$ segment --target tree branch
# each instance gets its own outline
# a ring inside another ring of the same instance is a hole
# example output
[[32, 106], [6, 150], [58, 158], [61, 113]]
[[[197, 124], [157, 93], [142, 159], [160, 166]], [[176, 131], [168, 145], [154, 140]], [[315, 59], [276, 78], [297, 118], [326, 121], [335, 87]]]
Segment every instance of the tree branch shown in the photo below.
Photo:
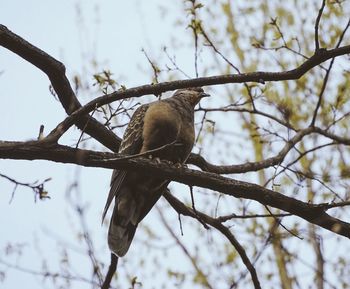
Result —
[[158, 95], [163, 92], [183, 88], [198, 86], [202, 86], [217, 85], [229, 83], [235, 83], [256, 82], [263, 83], [267, 81], [278, 81], [298, 79], [311, 69], [325, 61], [332, 58], [350, 53], [350, 45], [328, 50], [324, 49], [318, 51], [298, 67], [289, 71], [277, 72], [258, 72], [222, 75], [175, 81], [140, 86], [129, 89], [122, 89], [112, 93], [97, 98], [91, 101], [82, 107], [75, 95], [65, 75], [65, 68], [63, 64], [17, 35], [10, 31], [4, 25], [0, 25], [0, 45], [17, 54], [37, 67], [45, 73], [49, 78], [60, 100], [66, 111], [70, 116], [57, 128], [60, 132], [55, 134], [56, 138], [64, 133], [70, 127], [75, 123], [81, 130], [86, 126], [86, 132], [100, 142], [113, 151], [117, 151], [121, 140], [96, 120], [86, 115], [98, 107], [119, 100], [132, 97], [138, 97], [149, 94], [153, 94]]
[[[326, 71], [325, 77], [324, 77], [321, 89], [319, 93], [318, 101], [313, 115], [312, 120], [310, 126], [314, 126], [319, 108], [320, 108], [322, 103], [324, 92], [326, 88], [328, 81], [331, 69], [332, 69], [335, 59], [333, 57]], [[323, 0], [322, 6], [319, 13], [319, 17], [317, 19], [315, 35], [316, 46], [316, 50], [318, 50], [319, 49], [318, 44], [318, 23], [322, 14], [323, 9], [325, 5], [325, 0]], [[350, 26], [350, 18], [342, 33], [340, 36], [336, 46], [336, 48], [338, 48], [343, 40], [344, 37], [346, 32]]]
[[[176, 242], [182, 250], [185, 255], [189, 260], [194, 268], [197, 274], [203, 278], [203, 284], [206, 288], [210, 289], [214, 289], [214, 288], [210, 283], [208, 277], [198, 265], [198, 263], [189, 252], [188, 250], [180, 240], [175, 233], [172, 228], [167, 222], [162, 213], [160, 209], [156, 206], [156, 208], [159, 214], [161, 220], [168, 232]], [[198, 221], [198, 216], [197, 219]]]
[[238, 241], [233, 235], [227, 227], [223, 225], [220, 221], [198, 211], [194, 212], [194, 210], [186, 206], [176, 198], [167, 191], [164, 195], [165, 198], [176, 211], [180, 214], [194, 218], [198, 219], [198, 216], [205, 222], [219, 231], [230, 241], [239, 254], [243, 262], [247, 268], [250, 273], [255, 289], [261, 288], [260, 283], [258, 279], [256, 271], [254, 267], [250, 261], [244, 249]]
[[113, 276], [116, 271], [118, 262], [118, 257], [115, 255], [111, 253], [111, 259], [107, 274], [106, 275], [105, 279], [101, 287], [101, 289], [109, 289]]
[[125, 159], [122, 157], [118, 159], [118, 155], [111, 153], [77, 149], [61, 145], [49, 145], [40, 141], [32, 141], [30, 142], [0, 142], [0, 158], [4, 159], [49, 160], [57, 162], [78, 164], [83, 166], [94, 167], [101, 167], [113, 169], [136, 170], [146, 170], [165, 178], [189, 185], [206, 188], [229, 195], [234, 197], [254, 200], [262, 204], [280, 209], [300, 217], [310, 222], [340, 235], [350, 238], [350, 224], [342, 221], [329, 215], [325, 212], [327, 208], [325, 204], [312, 204], [295, 199], [255, 184], [236, 180], [224, 177], [213, 173], [205, 172], [184, 168], [176, 168], [171, 166], [165, 162], [159, 164], [145, 158]]
[[106, 95], [96, 98], [77, 110], [68, 117], [66, 119], [62, 125], [61, 129], [65, 131], [84, 115], [101, 106], [115, 101], [133, 97], [139, 97], [151, 94], [158, 95], [164, 92], [184, 88], [199, 86], [204, 86], [217, 85], [229, 83], [235, 83], [256, 82], [260, 83], [268, 81], [274, 81], [293, 80], [298, 79], [311, 69], [329, 59], [350, 53], [350, 45], [345, 46], [329, 50], [324, 49], [320, 50], [298, 67], [289, 71], [277, 72], [258, 72], [235, 74], [220, 75], [207, 77], [202, 77], [193, 79], [179, 80], [148, 85], [145, 85], [123, 90], [122, 89]]
[[210, 172], [221, 174], [246, 173], [244, 172], [256, 171], [276, 165], [280, 164], [288, 153], [304, 136], [309, 134], [314, 131], [314, 127], [308, 127], [308, 128], [301, 130], [292, 138], [287, 142], [283, 148], [277, 155], [258, 162], [247, 162], [243, 164], [235, 165], [227, 165], [223, 166], [210, 164], [201, 156], [197, 154], [191, 154], [188, 161], [190, 163], [198, 166], [204, 170]]
[[319, 31], [319, 26], [320, 20], [322, 16], [324, 8], [326, 4], [326, 0], [322, 0], [322, 4], [319, 10], [315, 23], [315, 51], [318, 51], [320, 49], [319, 46], [319, 34], [318, 29]]
[[[68, 115], [82, 107], [75, 94], [65, 74], [66, 68], [62, 63], [9, 30], [6, 26], [0, 24], [0, 45], [15, 53], [35, 66], [45, 73], [48, 77], [63, 107]], [[85, 114], [74, 120], [79, 129], [83, 130], [104, 145], [113, 151], [118, 151], [120, 140], [113, 132], [109, 130], [95, 119]]]

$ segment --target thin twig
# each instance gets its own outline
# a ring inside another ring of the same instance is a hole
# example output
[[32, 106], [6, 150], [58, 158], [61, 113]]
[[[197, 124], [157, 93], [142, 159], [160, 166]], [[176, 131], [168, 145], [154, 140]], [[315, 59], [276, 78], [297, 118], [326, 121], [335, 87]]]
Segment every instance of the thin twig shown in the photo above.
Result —
[[281, 125], [286, 127], [294, 131], [296, 131], [296, 130], [290, 123], [278, 118], [275, 115], [269, 114], [263, 111], [261, 111], [257, 109], [251, 109], [239, 107], [233, 107], [230, 105], [225, 107], [219, 108], [199, 108], [198, 111], [211, 112], [240, 112], [260, 115], [270, 119], [280, 124]]
[[[246, 267], [250, 273], [255, 289], [259, 289], [261, 288], [256, 271], [254, 267], [250, 261], [244, 249], [238, 241], [233, 235], [227, 227], [217, 220], [201, 212], [197, 212], [204, 221], [209, 225], [215, 228], [223, 234], [227, 238], [237, 251]], [[193, 218], [197, 218], [195, 212], [191, 209], [186, 206], [176, 198], [167, 191], [163, 196], [164, 196], [169, 203], [177, 212], [182, 214]]]
[[183, 230], [182, 222], [181, 218], [181, 214], [178, 214], [178, 218], [180, 229], [181, 235], [183, 236], [184, 235]]
[[191, 255], [191, 254], [185, 246], [176, 235], [165, 219], [160, 209], [156, 206], [156, 208], [159, 214], [161, 220], [163, 224], [169, 233], [171, 235], [182, 250], [187, 258], [189, 259], [192, 265], [199, 276], [203, 277], [202, 281], [204, 286], [209, 289], [214, 289], [214, 288], [210, 283], [207, 277], [207, 276], [199, 266], [198, 262]]
[[220, 222], [225, 222], [229, 220], [236, 219], [243, 219], [268, 218], [279, 218], [283, 217], [292, 216], [292, 214], [286, 213], [282, 213], [280, 214], [261, 214], [245, 215], [229, 214], [231, 215], [217, 217], [216, 220], [218, 220]]
[[321, 17], [323, 13], [324, 8], [326, 3], [326, 0], [323, 0], [316, 19], [315, 26], [315, 51], [316, 53], [319, 49], [319, 34], [318, 29], [319, 31], [319, 25]]
[[145, 50], [145, 49], [140, 50], [143, 52], [147, 60], [151, 66], [152, 68], [154, 77], [153, 82], [158, 83], [159, 83], [158, 76], [158, 75], [160, 71], [158, 67], [156, 65], [150, 58], [146, 51]]
[[[324, 92], [326, 88], [328, 81], [331, 69], [332, 69], [335, 59], [333, 57], [326, 72], [321, 89], [319, 95], [317, 104], [315, 109], [314, 112], [310, 126], [314, 126], [315, 124], [316, 119], [318, 111], [321, 106], [323, 98]], [[342, 34], [341, 34], [337, 43], [336, 48], [340, 47], [340, 45], [344, 37], [346, 32], [350, 26], [350, 18], [347, 24], [343, 30]], [[325, 0], [323, 0], [323, 3], [325, 3]]]
[[266, 210], [268, 211], [275, 220], [278, 225], [279, 225], [289, 233], [293, 236], [301, 240], [303, 240], [303, 238], [299, 236], [295, 233], [290, 230], [285, 226], [282, 224], [281, 220], [280, 220], [275, 216], [276, 215], [272, 213], [269, 207], [265, 205]]
[[77, 142], [75, 148], [78, 148], [80, 142], [82, 138], [89, 123], [89, 122], [92, 118], [97, 108], [94, 110], [93, 110], [89, 118], [87, 118], [86, 123], [82, 130], [81, 129], [81, 133]]
[[12, 189], [11, 197], [9, 202], [10, 204], [13, 200], [17, 187], [20, 186], [26, 187], [34, 191], [34, 199], [36, 202], [38, 196], [40, 200], [49, 199], [51, 199], [47, 192], [44, 188], [44, 184], [52, 179], [48, 178], [41, 182], [42, 183], [37, 184], [37, 182], [32, 183], [28, 183], [20, 182], [6, 175], [0, 173], [0, 177], [6, 179], [11, 182], [15, 185], [13, 191]]
[[126, 156], [124, 157], [120, 157], [109, 159], [110, 160], [117, 160], [121, 161], [124, 160], [128, 160], [144, 156], [152, 155], [150, 154], [161, 151], [173, 145], [178, 146], [182, 146], [182, 144], [181, 143], [177, 143], [176, 144], [177, 140], [175, 140], [170, 143], [163, 145], [160, 147], [146, 151], [142, 153], [135, 154]]
[[189, 186], [190, 190], [191, 200], [193, 212], [195, 213], [198, 220], [203, 226], [205, 229], [209, 229], [208, 225], [203, 221], [197, 213], [197, 211], [195, 207], [195, 204], [193, 192], [193, 186]]
[[88, 284], [90, 284], [95, 286], [99, 286], [100, 285], [96, 282], [92, 280], [82, 277], [78, 276], [74, 276], [70, 274], [64, 274], [56, 272], [40, 271], [33, 270], [32, 268], [25, 268], [18, 265], [9, 263], [0, 259], [0, 264], [1, 264], [9, 268], [11, 268], [21, 272], [27, 273], [34, 276], [39, 276], [43, 278], [52, 278], [57, 279], [57, 278], [69, 281], [82, 282]]

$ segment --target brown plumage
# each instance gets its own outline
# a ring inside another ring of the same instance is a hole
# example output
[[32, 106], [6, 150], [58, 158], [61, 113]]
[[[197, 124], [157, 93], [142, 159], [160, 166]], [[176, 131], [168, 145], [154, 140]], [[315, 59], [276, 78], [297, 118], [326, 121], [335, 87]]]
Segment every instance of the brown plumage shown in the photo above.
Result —
[[[140, 106], [134, 113], [126, 130], [118, 152], [124, 155], [132, 155], [156, 149], [168, 144], [175, 143], [159, 151], [154, 152], [151, 156], [177, 163], [184, 163], [192, 150], [195, 135], [194, 126], [194, 108], [202, 97], [209, 96], [200, 88], [190, 88], [177, 90], [172, 97]], [[169, 181], [146, 172], [140, 172], [113, 170], [110, 190], [103, 214], [104, 218], [109, 206], [114, 198], [115, 204], [108, 232], [108, 241], [109, 247], [113, 253], [120, 257], [125, 255], [134, 236], [138, 223], [143, 219], [160, 197], [168, 185]]]

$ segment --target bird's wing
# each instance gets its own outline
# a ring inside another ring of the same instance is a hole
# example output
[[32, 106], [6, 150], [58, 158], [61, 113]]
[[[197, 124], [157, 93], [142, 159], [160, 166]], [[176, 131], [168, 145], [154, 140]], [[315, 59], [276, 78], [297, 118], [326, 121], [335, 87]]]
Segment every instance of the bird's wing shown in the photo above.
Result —
[[[124, 134], [123, 139], [120, 145], [119, 153], [123, 155], [131, 155], [139, 153], [141, 149], [143, 143], [142, 132], [143, 132], [144, 118], [146, 112], [149, 107], [149, 104], [147, 104], [139, 107], [135, 112], [132, 117]], [[108, 210], [108, 209], [114, 197], [118, 195], [122, 184], [127, 172], [122, 170], [117, 170], [115, 169], [112, 174], [110, 191], [106, 202], [102, 216], [102, 223]]]

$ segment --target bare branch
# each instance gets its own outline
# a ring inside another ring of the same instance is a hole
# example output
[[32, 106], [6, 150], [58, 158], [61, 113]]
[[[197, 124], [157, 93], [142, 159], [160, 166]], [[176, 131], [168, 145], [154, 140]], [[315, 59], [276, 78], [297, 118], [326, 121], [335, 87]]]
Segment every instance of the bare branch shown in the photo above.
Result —
[[281, 125], [286, 127], [294, 131], [296, 131], [296, 129], [289, 123], [283, 120], [276, 117], [275, 115], [269, 114], [263, 111], [261, 111], [255, 108], [256, 109], [249, 109], [240, 107], [236, 107], [228, 106], [227, 107], [217, 108], [202, 108], [202, 107], [197, 111], [212, 112], [231, 112], [229, 111], [236, 112], [240, 112], [254, 114], [260, 115], [270, 119], [280, 124]]
[[231, 215], [217, 217], [216, 220], [220, 221], [221, 222], [225, 222], [229, 220], [236, 219], [244, 219], [263, 218], [279, 218], [284, 217], [291, 216], [291, 214], [286, 214], [286, 213], [284, 214], [261, 214], [245, 215], [229, 214]]
[[[158, 95], [164, 92], [182, 88], [201, 86], [217, 85], [231, 83], [257, 82], [278, 81], [298, 79], [311, 69], [325, 61], [332, 58], [350, 53], [350, 45], [345, 46], [329, 50], [321, 50], [307, 60], [297, 68], [288, 71], [280, 72], [259, 72], [235, 74], [222, 75], [206, 77], [202, 77], [193, 79], [180, 80], [140, 86], [128, 89], [124, 89], [96, 98], [77, 110], [64, 120], [56, 130], [61, 131], [61, 135], [86, 114], [98, 107], [115, 101], [133, 97], [139, 97], [150, 94]], [[98, 139], [97, 135], [93, 136]]]
[[256, 162], [248, 162], [243, 164], [237, 165], [229, 165], [225, 166], [213, 165], [207, 162], [202, 156], [193, 154], [192, 153], [188, 161], [188, 162], [197, 166], [208, 172], [213, 172], [221, 174], [244, 173], [250, 171], [256, 171], [276, 165], [280, 164], [283, 160], [289, 151], [305, 136], [313, 132], [315, 128], [309, 127], [299, 131], [293, 138], [288, 141], [280, 152], [276, 156], [268, 158], [264, 160]]
[[192, 209], [196, 216], [198, 221], [202, 224], [205, 229], [209, 229], [209, 228], [206, 223], [202, 220], [199, 214], [197, 214], [197, 210], [196, 210], [194, 198], [193, 192], [193, 188], [194, 187], [190, 186], [190, 192], [192, 205]]
[[285, 165], [284, 168], [277, 173], [276, 173], [265, 182], [264, 186], [267, 186], [269, 182], [273, 181], [276, 177], [284, 172], [288, 169], [294, 164], [297, 163], [297, 162], [308, 154], [312, 152], [317, 151], [325, 147], [332, 146], [330, 145], [334, 145], [337, 143], [332, 141], [328, 143], [314, 147], [311, 149], [304, 151], [303, 153], [299, 152], [299, 156], [294, 160]]
[[327, 210], [333, 208], [341, 207], [350, 206], [350, 201], [344, 201], [342, 202], [334, 203], [324, 204], [324, 206]]
[[[329, 66], [326, 71], [326, 75], [325, 75], [321, 89], [319, 95], [318, 101], [315, 109], [314, 112], [310, 126], [314, 126], [315, 124], [316, 119], [318, 111], [322, 103], [324, 92], [326, 88], [328, 81], [331, 69], [332, 69], [335, 59], [336, 58], [332, 58], [331, 62], [330, 62]], [[343, 30], [342, 34], [340, 36], [337, 44], [336, 47], [337, 48], [339, 47], [343, 39], [346, 32], [350, 26], [350, 18], [346, 26]], [[320, 11], [321, 15], [325, 2], [325, 0], [323, 0], [323, 6]], [[316, 43], [318, 44], [318, 39]], [[315, 49], [318, 50], [318, 48]]]
[[[12, 51], [36, 66], [47, 74], [62, 104], [70, 116], [56, 129], [55, 136], [51, 141], [56, 141], [59, 136], [75, 123], [83, 129], [87, 122], [87, 114], [96, 108], [114, 101], [132, 97], [138, 97], [149, 94], [153, 94], [158, 95], [163, 92], [176, 89], [197, 86], [220, 85], [218, 84], [233, 83], [279, 81], [297, 79], [303, 75], [309, 70], [327, 60], [338, 56], [350, 53], [350, 45], [345, 46], [329, 50], [323, 49], [319, 51], [308, 59], [298, 67], [289, 71], [279, 72], [259, 72], [223, 75], [165, 82], [153, 85], [145, 85], [128, 89], [123, 89], [97, 98], [82, 107], [76, 98], [74, 93], [65, 75], [65, 66], [41, 50], [32, 45], [20, 37], [8, 30], [5, 26], [0, 25], [0, 45]], [[99, 123], [93, 119], [87, 125], [86, 132], [106, 146], [114, 151], [118, 148], [120, 141], [114, 134]]]
[[315, 278], [317, 289], [324, 289], [324, 281], [325, 277], [324, 270], [325, 264], [321, 246], [321, 242], [320, 238], [321, 237], [316, 234], [316, 228], [311, 223], [309, 226], [309, 233], [312, 245], [314, 249], [316, 257], [316, 263]]
[[[65, 74], [65, 67], [62, 63], [9, 30], [6, 26], [0, 24], [0, 45], [15, 53], [41, 70], [47, 75], [61, 103], [65, 110], [69, 115], [78, 109], [82, 107], [70, 85], [70, 84]], [[94, 138], [113, 151], [117, 151], [119, 146], [120, 140], [112, 131], [110, 131], [95, 119], [86, 115], [83, 115], [79, 118], [77, 118], [75, 123], [82, 131], [86, 125], [85, 132], [94, 137]]]
[[179, 213], [193, 218], [197, 218], [197, 213], [201, 218], [201, 219], [211, 226], [215, 228], [223, 234], [232, 244], [239, 254], [243, 262], [247, 268], [250, 273], [255, 289], [261, 288], [256, 272], [254, 267], [250, 261], [244, 249], [238, 241], [233, 235], [228, 228], [223, 225], [220, 221], [200, 212], [195, 212], [191, 209], [186, 206], [176, 198], [167, 191], [164, 195], [166, 199], [175, 210]]
[[159, 80], [158, 79], [160, 70], [154, 61], [153, 62], [147, 53], [145, 49], [142, 49], [142, 51], [150, 65], [151, 65], [153, 72], [153, 82], [158, 83], [159, 83]]
[[101, 289], [109, 289], [113, 276], [116, 271], [118, 262], [118, 257], [115, 255], [111, 253], [111, 260], [108, 271], [106, 275], [105, 279], [101, 287]]
[[48, 145], [39, 141], [34, 141], [30, 142], [0, 142], [0, 158], [13, 159], [24, 159], [31, 160], [42, 159], [65, 163], [73, 163], [90, 167], [101, 167], [113, 169], [134, 170], [146, 170], [154, 173], [161, 177], [189, 185], [206, 188], [232, 196], [236, 198], [241, 198], [254, 200], [262, 204], [277, 208], [295, 215], [335, 233], [350, 238], [350, 224], [340, 220], [327, 214], [324, 204], [317, 205], [301, 201], [284, 195], [255, 184], [236, 180], [228, 178], [212, 173], [198, 171], [186, 168], [176, 168], [165, 162], [158, 163], [144, 158], [128, 159], [116, 159], [117, 155], [105, 152], [97, 152], [88, 150], [76, 149], [60, 145]]
[[48, 272], [46, 271], [38, 271], [34, 270], [31, 268], [25, 268], [20, 266], [16, 264], [12, 264], [0, 259], [0, 264], [1, 264], [9, 268], [15, 269], [15, 270], [26, 273], [31, 275], [38, 276], [45, 278], [51, 278], [55, 279], [58, 278], [66, 280], [80, 282], [93, 285], [95, 286], [99, 286], [99, 284], [98, 283], [86, 278], [78, 276], [74, 276], [70, 274]]
[[185, 246], [176, 235], [173, 230], [169, 225], [163, 215], [160, 209], [156, 206], [156, 208], [159, 214], [161, 220], [163, 224], [169, 233], [173, 238], [179, 246], [190, 261], [195, 270], [199, 276], [203, 277], [203, 285], [207, 288], [211, 289], [215, 288], [209, 283], [208, 277], [199, 266], [197, 261], [193, 258], [188, 250]]
[[348, 145], [350, 145], [350, 139], [336, 135], [332, 133], [322, 129], [318, 127], [314, 127], [314, 131], [328, 138], [333, 140], [339, 144]]
[[0, 177], [6, 179], [11, 182], [15, 185], [11, 195], [10, 203], [11, 203], [14, 197], [14, 195], [18, 186], [26, 187], [30, 189], [34, 192], [34, 200], [36, 201], [38, 196], [40, 200], [49, 199], [51, 199], [47, 192], [44, 188], [44, 184], [52, 179], [48, 178], [43, 181], [39, 183], [38, 182], [30, 183], [26, 183], [18, 181], [10, 177], [0, 173]]
[[326, 3], [326, 0], [322, 0], [322, 4], [320, 9], [319, 10], [316, 20], [315, 25], [315, 51], [317, 52], [319, 49], [319, 32], [318, 34], [320, 20], [323, 13], [324, 8]]

